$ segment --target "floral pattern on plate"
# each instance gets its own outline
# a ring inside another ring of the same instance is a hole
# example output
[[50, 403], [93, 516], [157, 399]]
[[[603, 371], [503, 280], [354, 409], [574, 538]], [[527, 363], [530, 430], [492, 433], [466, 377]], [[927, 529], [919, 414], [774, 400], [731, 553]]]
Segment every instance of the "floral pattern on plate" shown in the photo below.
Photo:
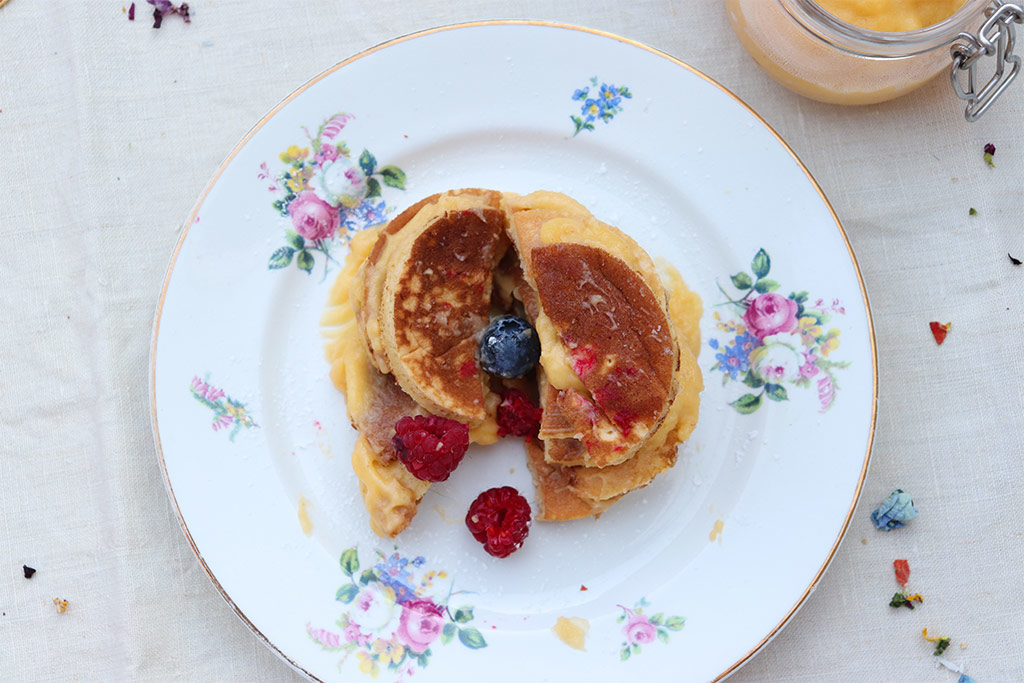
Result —
[[261, 163], [258, 178], [269, 183], [268, 190], [280, 196], [271, 204], [282, 217], [290, 219], [291, 227], [285, 230], [285, 244], [270, 254], [268, 269], [284, 269], [293, 263], [302, 270], [310, 274], [316, 264], [315, 252], [322, 254], [325, 277], [331, 262], [336, 262], [331, 252], [338, 241], [345, 243], [351, 235], [367, 227], [386, 222], [388, 209], [383, 197], [383, 187], [405, 190], [406, 175], [399, 167], [392, 165], [379, 166], [376, 157], [366, 148], [355, 159], [346, 142], [340, 138], [341, 132], [354, 116], [347, 113], [338, 113], [326, 120], [313, 135], [304, 127], [308, 143], [290, 145], [278, 158], [286, 166], [274, 176], [266, 162]]
[[665, 643], [669, 643], [669, 631], [678, 631], [682, 629], [685, 623], [685, 618], [680, 616], [666, 616], [663, 612], [648, 616], [644, 609], [650, 606], [646, 598], [641, 598], [631, 609], [621, 605], [617, 605], [624, 612], [617, 617], [616, 621], [623, 624], [622, 632], [624, 639], [621, 645], [620, 654], [621, 661], [627, 661], [631, 656], [641, 654], [643, 645], [658, 641]]
[[723, 384], [738, 382], [757, 391], [745, 393], [730, 403], [741, 414], [750, 414], [759, 409], [766, 398], [773, 401], [789, 400], [787, 387], [816, 388], [819, 411], [823, 413], [833, 405], [838, 387], [834, 371], [850, 366], [849, 361], [837, 361], [829, 357], [840, 345], [840, 329], [827, 326], [833, 315], [845, 315], [845, 309], [836, 298], [828, 305], [820, 298], [811, 303], [808, 291], [793, 291], [787, 297], [777, 293], [780, 283], [768, 277], [772, 260], [762, 247], [751, 261], [751, 273], [742, 271], [731, 276], [731, 284], [739, 293], [732, 297], [718, 284], [719, 289], [727, 300], [717, 305], [727, 307], [726, 312], [716, 311], [713, 317], [717, 331], [728, 336], [710, 338], [709, 345], [715, 352], [716, 362], [710, 370], [722, 372]]
[[614, 116], [622, 111], [622, 99], [632, 99], [632, 94], [627, 87], [600, 83], [596, 77], [591, 77], [589, 86], [575, 90], [571, 99], [580, 103], [580, 114], [570, 116], [575, 128], [573, 137], [585, 130], [591, 131], [595, 129], [595, 121], [600, 120], [606, 124], [612, 120]]
[[478, 629], [468, 624], [474, 620], [473, 606], [464, 605], [452, 610], [451, 599], [465, 591], [453, 591], [453, 583], [446, 572], [426, 568], [426, 559], [420, 555], [410, 560], [395, 550], [389, 557], [377, 551], [378, 561], [362, 572], [357, 548], [349, 548], [340, 556], [340, 568], [349, 580], [336, 591], [336, 600], [349, 606], [335, 623], [342, 633], [306, 624], [307, 635], [325, 650], [345, 653], [338, 665], [339, 671], [350, 656], [355, 655], [360, 671], [375, 678], [385, 669], [398, 675], [399, 680], [428, 664], [433, 653], [431, 646], [437, 643], [447, 645], [456, 639], [468, 649], [486, 648], [487, 643]]
[[232, 427], [229, 436], [229, 440], [233, 441], [240, 430], [244, 427], [248, 429], [259, 426], [246, 410], [245, 404], [230, 397], [221, 389], [208, 382], [208, 375], [204, 379], [194, 376], [190, 385], [190, 390], [194, 398], [213, 412], [212, 429], [218, 431]]

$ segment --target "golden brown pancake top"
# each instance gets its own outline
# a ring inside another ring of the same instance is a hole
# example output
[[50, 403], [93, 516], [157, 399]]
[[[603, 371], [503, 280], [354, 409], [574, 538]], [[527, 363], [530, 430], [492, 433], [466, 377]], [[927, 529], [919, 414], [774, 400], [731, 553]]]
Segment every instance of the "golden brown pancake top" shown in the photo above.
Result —
[[416, 373], [445, 388], [444, 393], [458, 405], [483, 407], [483, 390], [481, 373], [475, 359], [478, 334], [489, 322], [492, 272], [508, 246], [504, 212], [490, 208], [449, 212], [432, 223], [414, 243], [395, 295], [394, 325], [397, 348], [406, 355], [407, 363], [416, 362]]
[[434, 194], [419, 201], [404, 210], [388, 223], [381, 232], [381, 235], [376, 242], [366, 260], [367, 266], [374, 266], [378, 261], [387, 242], [388, 236], [393, 235], [403, 228], [424, 206], [437, 200], [440, 194]]
[[599, 249], [581, 244], [566, 243], [536, 247], [531, 253], [539, 296], [545, 312], [558, 331], [573, 368], [604, 413], [627, 435], [637, 424], [650, 429], [659, 421], [668, 401], [677, 360], [669, 322], [662, 306], [646, 283], [622, 261]]

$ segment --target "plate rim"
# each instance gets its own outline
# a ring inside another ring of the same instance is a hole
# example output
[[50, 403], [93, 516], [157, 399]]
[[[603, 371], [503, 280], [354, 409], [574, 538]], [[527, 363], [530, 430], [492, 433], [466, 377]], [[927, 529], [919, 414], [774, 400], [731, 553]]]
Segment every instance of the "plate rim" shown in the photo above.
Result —
[[312, 680], [322, 680], [304, 668], [270, 640], [237, 605], [209, 567], [194, 540], [178, 504], [169, 475], [160, 437], [156, 398], [156, 358], [162, 314], [170, 282], [182, 248], [201, 207], [227, 167], [256, 134], [282, 109], [317, 83], [350, 63], [392, 46], [426, 36], [461, 29], [495, 26], [523, 26], [553, 28], [574, 31], [614, 40], [643, 50], [683, 68], [721, 91], [755, 118], [787, 152], [810, 182], [832, 218], [845, 245], [856, 276], [865, 310], [868, 341], [870, 346], [872, 383], [871, 410], [865, 453], [859, 477], [846, 517], [826, 557], [797, 601], [760, 641], [712, 680], [721, 681], [739, 669], [775, 638], [805, 603], [831, 564], [849, 528], [861, 496], [870, 465], [877, 421], [878, 393], [878, 354], [871, 306], [860, 265], [846, 231], [828, 198], [811, 172], [784, 138], [751, 106], [725, 86], [684, 61], [648, 44], [600, 29], [556, 21], [525, 19], [492, 19], [453, 23], [419, 30], [386, 40], [356, 53], [315, 75], [288, 94], [255, 123], [235, 145], [218, 166], [190, 210], [171, 255], [155, 309], [150, 346], [149, 373], [150, 419], [156, 453], [166, 491], [182, 532], [204, 571], [221, 596], [240, 619], [271, 651], [301, 674]]

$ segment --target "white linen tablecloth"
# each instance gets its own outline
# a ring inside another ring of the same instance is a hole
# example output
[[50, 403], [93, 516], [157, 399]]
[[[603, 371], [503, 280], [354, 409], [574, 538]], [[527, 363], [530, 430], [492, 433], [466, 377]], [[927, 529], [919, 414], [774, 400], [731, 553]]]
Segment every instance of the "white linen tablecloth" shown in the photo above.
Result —
[[[481, 19], [528, 18], [591, 26], [646, 43], [684, 60], [738, 94], [788, 141], [820, 184], [849, 232], [868, 289], [877, 336], [880, 388], [873, 462], [849, 533], [815, 592], [779, 636], [733, 677], [737, 681], [957, 680], [957, 674], [941, 669], [919, 632], [925, 627], [954, 639], [945, 656], [980, 682], [1024, 680], [1024, 435], [1023, 268], [1012, 265], [1006, 253], [1024, 258], [1024, 78], [979, 123], [967, 124], [945, 78], [893, 103], [855, 108], [822, 105], [793, 95], [766, 76], [739, 46], [719, 0], [530, 0], [242, 2], [238, 0], [195, 0], [191, 25], [169, 16], [158, 31], [151, 28], [150, 7], [140, 0], [131, 23], [121, 2], [12, 0], [0, 9], [0, 613], [0, 680], [290, 680], [299, 678], [248, 631], [213, 587], [187, 543], [167, 497], [151, 434], [148, 392], [149, 345], [155, 305], [179, 230], [195, 200], [224, 157], [258, 119], [299, 85], [342, 59], [390, 38], [433, 26]], [[874, 531], [868, 513], [897, 486], [911, 492], [922, 514], [910, 526], [890, 535]], [[907, 557], [927, 609], [892, 610], [892, 560]], [[927, 327], [930, 320], [954, 323], [946, 344], [936, 347]], [[996, 144], [995, 169], [983, 163], [982, 148]], [[67, 598], [68, 612], [58, 615], [51, 599]], [[29, 581], [22, 576], [23, 563], [39, 570]]]

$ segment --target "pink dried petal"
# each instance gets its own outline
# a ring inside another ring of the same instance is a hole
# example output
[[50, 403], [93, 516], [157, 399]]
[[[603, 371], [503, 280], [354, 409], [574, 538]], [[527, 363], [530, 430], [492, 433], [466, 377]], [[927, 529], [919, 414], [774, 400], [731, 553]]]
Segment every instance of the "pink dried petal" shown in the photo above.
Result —
[[897, 582], [905, 588], [909, 579], [910, 571], [908, 560], [902, 559], [898, 559], [893, 562]]

